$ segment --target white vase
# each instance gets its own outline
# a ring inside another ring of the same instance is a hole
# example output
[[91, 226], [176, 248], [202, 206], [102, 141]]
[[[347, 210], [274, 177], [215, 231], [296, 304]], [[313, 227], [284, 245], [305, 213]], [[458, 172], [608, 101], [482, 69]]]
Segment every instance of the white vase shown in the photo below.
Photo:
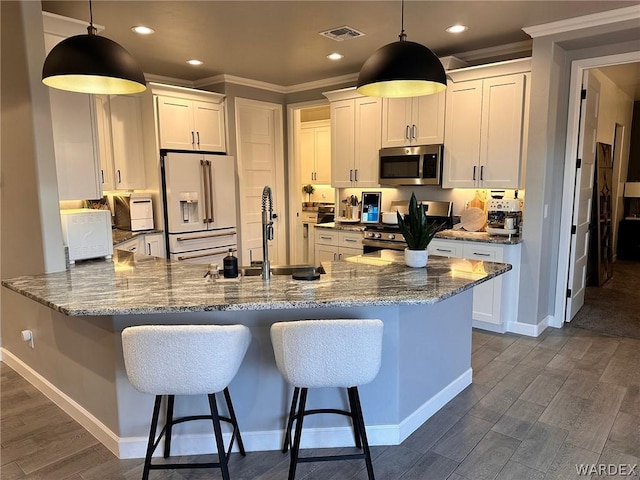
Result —
[[405, 264], [410, 267], [419, 268], [427, 266], [428, 254], [428, 250], [410, 250], [409, 248], [405, 248], [404, 253]]

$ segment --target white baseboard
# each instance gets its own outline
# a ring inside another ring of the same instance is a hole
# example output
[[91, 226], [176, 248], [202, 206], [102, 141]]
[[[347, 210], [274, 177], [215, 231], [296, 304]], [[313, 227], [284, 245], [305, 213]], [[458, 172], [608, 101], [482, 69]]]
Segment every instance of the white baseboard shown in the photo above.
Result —
[[519, 334], [524, 335], [535, 337], [539, 336], [550, 324], [553, 320], [553, 316], [549, 315], [546, 317], [536, 325], [517, 322], [507, 322], [507, 331]]
[[[89, 412], [10, 352], [1, 348], [2, 360], [80, 424], [120, 459], [144, 458], [148, 437], [119, 437]], [[470, 368], [407, 417], [398, 425], [376, 425], [366, 427], [369, 444], [373, 446], [384, 445], [398, 445], [472, 382], [472, 369]], [[301, 444], [302, 448], [342, 447], [353, 446], [353, 433], [351, 427], [339, 427], [317, 428], [304, 429]], [[190, 434], [188, 435], [173, 435], [171, 455], [196, 455], [216, 452], [212, 434]], [[281, 450], [284, 430], [272, 431], [241, 432], [246, 451]], [[230, 440], [230, 432], [224, 432], [224, 439], [226, 446]], [[156, 450], [156, 455], [163, 455], [160, 445]]]
[[83, 407], [35, 371], [6, 349], [2, 348], [2, 361], [8, 365], [65, 412], [81, 425], [108, 449], [117, 456], [119, 455], [119, 444], [120, 438], [98, 419]]

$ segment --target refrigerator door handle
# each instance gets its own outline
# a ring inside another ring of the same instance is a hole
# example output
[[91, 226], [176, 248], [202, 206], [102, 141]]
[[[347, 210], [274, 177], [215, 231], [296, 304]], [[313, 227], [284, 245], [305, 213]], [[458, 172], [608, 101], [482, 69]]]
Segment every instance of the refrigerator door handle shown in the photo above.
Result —
[[207, 161], [203, 160], [200, 160], [201, 166], [201, 173], [203, 182], [204, 200], [204, 214], [203, 223], [206, 224], [209, 222], [209, 198], [210, 190], [208, 182], [209, 178], [206, 171], [206, 165]]
[[212, 165], [211, 161], [207, 160], [208, 177], [209, 187], [209, 212], [208, 221], [212, 224], [214, 221], [214, 217], [213, 186], [213, 182]]
[[210, 251], [205, 253], [194, 255], [181, 255], [176, 258], [181, 261], [198, 258], [202, 258], [226, 253], [230, 250], [237, 253], [237, 248], [230, 248], [226, 247], [220, 250], [214, 251]]
[[217, 233], [185, 237], [178, 237], [175, 239], [179, 242], [194, 240], [206, 239], [211, 238], [216, 238], [236, 235], [238, 233], [235, 231], [229, 231], [231, 232]]

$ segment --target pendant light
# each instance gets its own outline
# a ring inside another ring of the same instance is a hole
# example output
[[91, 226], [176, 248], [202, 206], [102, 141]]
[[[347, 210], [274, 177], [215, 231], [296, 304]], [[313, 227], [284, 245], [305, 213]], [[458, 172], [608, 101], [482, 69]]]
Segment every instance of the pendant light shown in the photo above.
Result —
[[428, 95], [443, 91], [446, 87], [446, 76], [444, 68], [437, 56], [426, 47], [415, 42], [407, 41], [404, 29], [404, 0], [402, 0], [401, 29], [399, 36], [399, 41], [385, 45], [372, 54], [366, 61], [360, 71], [357, 82], [357, 92], [363, 95], [377, 97], [410, 97]]
[[97, 35], [97, 29], [93, 26], [92, 5], [91, 0], [89, 4], [90, 14], [90, 24], [87, 29], [88, 34], [69, 37], [58, 44], [51, 50], [44, 62], [42, 74], [42, 80], [45, 85], [55, 88], [74, 92], [98, 94], [127, 94], [138, 93], [146, 90], [145, 78], [142, 70], [132, 55], [124, 48], [110, 39]]

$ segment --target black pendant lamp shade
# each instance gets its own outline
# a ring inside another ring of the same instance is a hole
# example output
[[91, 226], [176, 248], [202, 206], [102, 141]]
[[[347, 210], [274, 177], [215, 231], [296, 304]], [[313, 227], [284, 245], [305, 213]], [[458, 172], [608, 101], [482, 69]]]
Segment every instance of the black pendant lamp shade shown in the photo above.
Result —
[[142, 70], [132, 55], [124, 48], [110, 39], [96, 35], [96, 30], [91, 20], [87, 35], [78, 35], [65, 39], [54, 47], [50, 52], [43, 65], [42, 80], [44, 84], [50, 87], [81, 93], [106, 94], [127, 94], [138, 93], [146, 90], [145, 78]]
[[356, 91], [362, 95], [378, 97], [410, 97], [428, 95], [443, 91], [446, 87], [446, 76], [444, 68], [437, 56], [428, 48], [418, 43], [407, 41], [403, 26], [404, 8], [404, 0], [402, 4], [402, 28], [399, 37], [399, 41], [385, 45], [377, 50], [366, 60], [358, 76]]

